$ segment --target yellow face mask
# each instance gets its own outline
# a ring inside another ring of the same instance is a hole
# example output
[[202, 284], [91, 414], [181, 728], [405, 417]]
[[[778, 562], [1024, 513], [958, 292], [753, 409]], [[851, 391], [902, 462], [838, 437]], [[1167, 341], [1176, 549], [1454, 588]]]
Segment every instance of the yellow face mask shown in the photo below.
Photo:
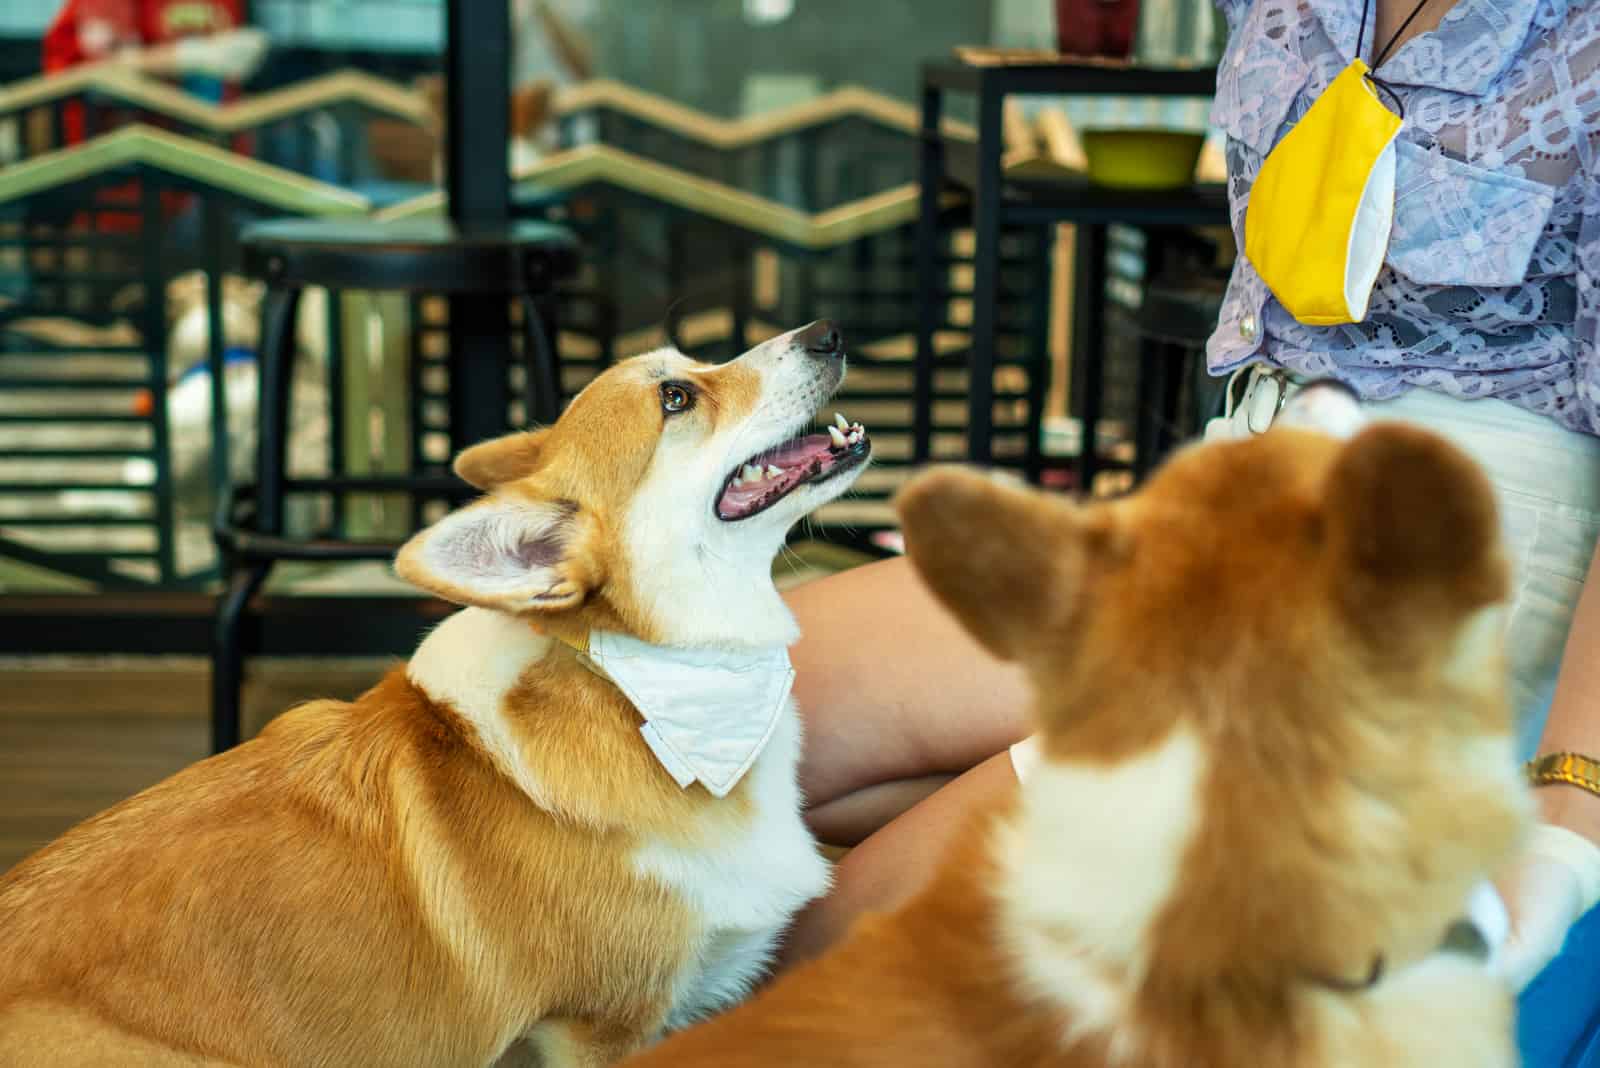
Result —
[[1393, 219], [1395, 184], [1395, 140], [1404, 121], [1381, 103], [1367, 77], [1370, 69], [1358, 58], [1339, 74], [1298, 123], [1267, 156], [1251, 189], [1245, 219], [1245, 254], [1280, 303], [1297, 320], [1310, 326], [1360, 322], [1367, 314], [1369, 298], [1387, 250]]

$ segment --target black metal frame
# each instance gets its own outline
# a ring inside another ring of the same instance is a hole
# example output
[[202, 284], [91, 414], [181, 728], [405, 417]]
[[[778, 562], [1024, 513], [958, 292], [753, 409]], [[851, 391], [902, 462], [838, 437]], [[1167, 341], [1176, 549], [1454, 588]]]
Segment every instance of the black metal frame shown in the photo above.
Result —
[[[107, 592], [95, 595], [95, 611], [85, 612], [83, 594], [8, 595], [5, 614], [0, 617], [0, 647], [48, 649], [53, 654], [126, 654], [205, 655], [213, 648], [218, 599], [210, 593], [170, 591], [130, 593]], [[421, 634], [454, 608], [438, 601], [419, 597], [363, 596], [267, 596], [257, 597], [242, 625], [241, 638], [245, 647], [270, 656], [394, 656], [396, 651], [414, 647]]]
[[[473, 302], [497, 303], [504, 321], [509, 298], [521, 302], [527, 411], [541, 422], [553, 421], [560, 408], [553, 321], [535, 305], [577, 266], [575, 242], [560, 228], [534, 223], [502, 225], [492, 234], [487, 226], [461, 236], [456, 225], [440, 220], [395, 227], [365, 220], [327, 223], [296, 221], [262, 224], [247, 231], [242, 240], [244, 272], [267, 280], [259, 360], [257, 486], [223, 496], [215, 531], [224, 566], [225, 588], [218, 602], [213, 646], [212, 743], [217, 752], [240, 741], [240, 690], [244, 657], [243, 628], [248, 607], [278, 560], [352, 561], [390, 559], [398, 547], [392, 543], [355, 542], [335, 537], [306, 540], [284, 536], [285, 503], [290, 493], [398, 492], [418, 496], [462, 499], [472, 491], [442, 470], [397, 476], [289, 479], [287, 471], [290, 389], [296, 352], [295, 319], [301, 293], [308, 286], [469, 293]], [[488, 349], [484, 343], [450, 348], [451, 403], [462, 383], [493, 379], [498, 385], [498, 408], [451, 421], [452, 452], [510, 428], [505, 333]]]
[[[938, 300], [948, 303], [949, 297], [967, 295], [943, 293], [942, 268], [953, 262], [971, 262], [965, 255], [941, 254], [926, 261], [911, 244], [900, 245], [905, 232], [896, 230], [893, 241], [882, 235], [868, 239], [857, 246], [814, 253], [739, 231], [737, 227], [729, 227], [730, 238], [746, 245], [764, 245], [794, 259], [800, 267], [791, 273], [786, 269], [782, 292], [773, 308], [749, 308], [739, 302], [733, 307], [737, 326], [743, 326], [751, 315], [774, 321], [797, 321], [792, 314], [780, 314], [778, 309], [835, 299], [852, 301], [855, 306], [894, 301], [896, 321], [907, 311], [929, 312], [928, 292], [938, 292]], [[1005, 200], [1018, 214], [1007, 225], [1021, 218], [1031, 229], [1022, 242], [1003, 228], [994, 243], [1002, 258], [993, 267], [994, 300], [999, 303], [991, 317], [991, 330], [1002, 331], [1002, 349], [1007, 342], [1022, 343], [1023, 334], [1036, 338], [1044, 337], [1048, 309], [1044, 301], [1033, 301], [1030, 310], [1007, 305], [1015, 298], [1016, 280], [1037, 277], [1039, 272], [1047, 269], [1049, 231], [1022, 217], [1029, 208], [1020, 195], [1021, 185], [1009, 182]], [[459, 217], [473, 201], [497, 211], [500, 196], [505, 195], [504, 140], [486, 134], [496, 124], [474, 105], [470, 121], [451, 122], [451, 128], [464, 132], [462, 138], [449, 144], [453, 162], [448, 173], [463, 182], [477, 180], [477, 191], [470, 195], [458, 192], [451, 202]], [[946, 446], [960, 427], [956, 420], [946, 419], [943, 425], [934, 408], [937, 401], [947, 412], [953, 403], [967, 399], [961, 379], [960, 357], [950, 356], [933, 363], [898, 360], [888, 366], [911, 372], [918, 396], [912, 409], [915, 435], [926, 454], [930, 440], [938, 447]], [[1000, 396], [989, 399], [1000, 406], [999, 412], [987, 406], [974, 434], [998, 455], [1007, 447], [1020, 448], [1023, 433], [1029, 437], [1030, 469], [1037, 468], [1039, 436], [1036, 420], [1042, 409], [1042, 396], [1048, 380], [1043, 374], [1030, 373], [1025, 398], [1020, 384], [1012, 394], [1002, 380]], [[504, 65], [488, 60], [479, 51], [469, 56], [460, 50], [450, 52], [450, 99], [472, 104], [503, 99], [508, 95], [494, 84]], [[862, 286], [859, 276], [842, 285], [836, 282], [829, 288], [829, 257], [850, 257], [858, 264], [878, 256], [916, 272], [916, 280], [895, 275], [872, 291]], [[506, 410], [501, 398], [510, 398], [516, 386], [505, 383], [503, 359], [486, 361], [483, 365], [497, 364], [495, 378], [500, 380], [484, 387], [493, 400], [462, 403], [456, 414], [466, 418], [447, 421], [459, 441], [470, 441], [481, 434], [469, 425], [475, 412], [489, 415]], [[968, 206], [939, 206], [937, 185], [932, 187], [936, 212], [932, 216], [932, 235], [935, 242], [953, 226], [964, 225], [973, 216]], [[800, 199], [812, 210], [830, 203], [817, 189], [825, 187], [829, 169], [817, 166], [817, 152], [806, 153], [812, 164], [804, 178], [805, 189]], [[600, 346], [598, 361], [602, 365], [610, 359], [619, 327], [613, 308], [608, 312], [602, 301], [595, 337]], [[730, 178], [747, 173], [745, 169], [776, 166], [777, 154], [770, 145], [758, 146], [728, 165]], [[487, 19], [475, 25], [488, 25], [500, 17], [495, 10], [504, 7], [504, 0], [490, 0], [489, 11], [469, 10], [462, 0], [460, 12], [451, 11], [451, 39], [461, 33], [465, 18]], [[154, 637], [164, 631], [139, 629], [136, 636], [109, 638], [105, 648], [127, 648], [125, 640], [137, 648], [159, 648]], [[250, 602], [256, 587], [230, 587], [223, 602], [238, 611]], [[973, 377], [987, 390], [994, 381], [992, 371], [995, 363], [1018, 363], [1017, 358], [995, 360], [992, 340], [985, 371]], [[325, 651], [344, 651], [362, 647], [364, 637], [333, 629], [340, 639]], [[453, 324], [483, 322], [485, 318], [457, 302], [449, 322]], [[931, 145], [939, 151], [951, 147], [951, 171], [962, 172], [961, 146], [940, 146], [924, 136], [922, 143], [925, 149]], [[451, 358], [472, 347], [473, 342], [453, 334], [445, 351]], [[854, 541], [862, 547], [868, 547], [844, 528], [829, 528], [827, 536], [830, 541]], [[615, 217], [605, 217], [582, 224], [589, 231], [602, 232], [616, 225]], [[342, 393], [334, 387], [340, 365], [336, 352], [329, 359], [330, 390], [336, 397]], [[362, 288], [380, 288], [372, 282], [384, 265], [377, 262], [369, 266]], [[277, 612], [283, 600], [268, 596], [257, 599], [263, 611]], [[1024, 428], [1019, 416], [1007, 412], [1020, 413], [1026, 399], [1036, 422]], [[244, 551], [267, 550], [275, 546], [247, 539], [240, 543]], [[1096, 203], [1093, 190], [1082, 193], [1078, 211], [1086, 211]], [[535, 397], [553, 395], [550, 390], [539, 390], [532, 376], [524, 379]], [[600, 286], [603, 296], [611, 290], [602, 275], [588, 281], [589, 287]], [[584, 318], [571, 313], [570, 292], [563, 292], [563, 307], [573, 322]], [[864, 324], [849, 316], [853, 338], [861, 339]], [[749, 294], [748, 278], [741, 278], [736, 292], [747, 302]], [[503, 356], [506, 331], [501, 331], [495, 340], [497, 354]], [[339, 612], [339, 604], [319, 599], [324, 612]], [[259, 625], [246, 616], [243, 625], [246, 638]], [[508, 302], [500, 297], [491, 300], [499, 314], [503, 315]], [[906, 333], [911, 323], [898, 321], [892, 323], [894, 333]], [[353, 492], [374, 488], [373, 482], [346, 485]], [[514, 214], [526, 217], [532, 204], [520, 204]], [[336, 454], [330, 460], [331, 471], [344, 469]], [[976, 152], [966, 153], [974, 165], [966, 168], [976, 175]], [[332, 446], [337, 451], [343, 436], [336, 432], [332, 436]], [[564, 191], [560, 196], [565, 201], [578, 195], [581, 191]], [[821, 128], [805, 135], [813, 140], [825, 135]], [[290, 479], [287, 489], [290, 493], [304, 487]], [[462, 232], [469, 232], [478, 224], [469, 219]], [[330, 313], [338, 314], [339, 301], [330, 302]], [[946, 322], [936, 321], [927, 330], [949, 326]], [[891, 399], [905, 399], [903, 385]], [[223, 405], [213, 405], [214, 418], [220, 415]], [[613, 197], [627, 197], [633, 194], [612, 191]], [[341, 332], [334, 327], [331, 340], [337, 341]], [[1085, 300], [1079, 306], [1092, 307], [1098, 302]], [[190, 631], [184, 630], [181, 641], [190, 641]], [[736, 339], [728, 343], [737, 349], [744, 346]], [[858, 365], [867, 369], [872, 365], [865, 358]], [[936, 128], [939, 114], [936, 109], [931, 124]], [[474, 387], [452, 390], [458, 396]], [[213, 374], [213, 383], [220, 385], [222, 376]], [[340, 410], [336, 405], [330, 414], [337, 419]], [[415, 468], [422, 471], [428, 465], [419, 461]], [[542, 418], [536, 409], [529, 408], [530, 415]], [[570, 368], [568, 376], [576, 376], [578, 368]], [[917, 220], [919, 231], [928, 217]], [[268, 626], [264, 633], [275, 633], [275, 626]], [[885, 464], [902, 462], [898, 456]], [[397, 607], [408, 602], [396, 598]], [[440, 331], [453, 328], [440, 325]], [[1044, 351], [1040, 343], [1035, 351]], [[332, 529], [340, 529], [336, 520]], [[150, 642], [141, 640], [150, 634]]]
[[[445, 47], [447, 98], [445, 187], [451, 218], [463, 234], [503, 227], [512, 217], [506, 145], [509, 141], [510, 29], [508, 0], [452, 0], [446, 7]], [[482, 291], [454, 289], [451, 299], [450, 350], [461, 376], [451, 375], [451, 425], [463, 441], [478, 441], [499, 431], [510, 396], [502, 362], [494, 357], [503, 352], [509, 326], [506, 302]]]
[[[1169, 193], [1133, 193], [1094, 187], [1086, 181], [1022, 181], [1005, 179], [1002, 164], [1002, 119], [1004, 98], [1015, 95], [1123, 95], [1210, 96], [1216, 91], [1214, 69], [1168, 70], [1088, 63], [1001, 64], [987, 67], [949, 59], [923, 65], [920, 140], [920, 200], [918, 226], [919, 283], [915, 457], [928, 460], [931, 449], [931, 401], [934, 370], [933, 333], [941, 316], [938, 267], [941, 197], [951, 183], [970, 191], [975, 243], [967, 455], [978, 464], [991, 462], [1000, 240], [1006, 226], [1078, 223], [1073, 362], [1083, 432], [1076, 484], [1088, 490], [1100, 461], [1097, 440], [1103, 382], [1104, 293], [1106, 278], [1106, 227], [1114, 222], [1143, 227], [1210, 225], [1227, 222], [1226, 195], [1221, 188], [1194, 187]], [[945, 93], [962, 92], [976, 96], [979, 134], [975, 154], [945, 139], [940, 130]], [[1037, 433], [1029, 454], [1038, 450]]]
[[[221, 322], [222, 275], [234, 268], [239, 217], [259, 218], [271, 209], [245, 194], [220, 190], [144, 162], [86, 176], [53, 188], [43, 214], [66, 219], [81, 211], [137, 215], [140, 229], [133, 237], [96, 235], [64, 230], [48, 240], [63, 247], [83, 245], [96, 248], [137, 247], [167, 224], [161, 198], [172, 192], [191, 193], [202, 211], [200, 239], [204, 251], [197, 257], [165, 258], [146, 253], [136, 273], [99, 277], [103, 284], [139, 283], [144, 302], [136, 315], [140, 339], [133, 347], [95, 345], [95, 352], [123, 353], [145, 359], [148, 373], [139, 379], [109, 383], [118, 388], [143, 387], [162, 398], [167, 388], [167, 327], [161, 296], [171, 278], [195, 268], [207, 273], [206, 302], [213, 322]], [[152, 436], [148, 448], [110, 450], [112, 456], [148, 458], [155, 463], [156, 480], [147, 487], [153, 502], [153, 514], [125, 524], [105, 516], [73, 517], [72, 525], [149, 525], [160, 533], [157, 549], [139, 552], [70, 554], [37, 550], [2, 537], [5, 556], [93, 581], [103, 591], [151, 590], [152, 582], [123, 575], [103, 563], [108, 559], [149, 559], [157, 566], [156, 581], [164, 590], [199, 590], [215, 578], [211, 571], [184, 575], [177, 571], [172, 542], [176, 528], [169, 461], [172, 452], [166, 404], [157, 402], [149, 415], [71, 414], [67, 422], [149, 424]], [[215, 441], [226, 441], [227, 401], [223, 379], [224, 332], [211, 330], [205, 359], [211, 386], [211, 431]], [[78, 197], [135, 181], [142, 192], [138, 202], [121, 209], [82, 204]], [[210, 475], [219, 501], [225, 488], [227, 456], [223, 449], [214, 455]], [[62, 313], [84, 322], [105, 325], [117, 321], [118, 314], [95, 315], [63, 308]], [[6, 313], [23, 317], [53, 313], [46, 305], [27, 303]], [[55, 525], [55, 521], [12, 516], [5, 525], [28, 526]], [[342, 437], [337, 407], [330, 414], [335, 452]], [[0, 416], [0, 423], [47, 421], [48, 416]], [[330, 375], [337, 375], [337, 336], [330, 338]], [[53, 285], [77, 284], [77, 274], [49, 278]], [[92, 455], [84, 450], [69, 450], [57, 458], [73, 459]], [[0, 381], [0, 385], [37, 388], [38, 384]], [[96, 488], [73, 482], [60, 488]], [[0, 316], [0, 334], [4, 333], [7, 316]], [[95, 305], [106, 308], [110, 302], [100, 298]], [[50, 648], [30, 642], [28, 648]]]
[[[363, 286], [449, 293], [451, 441], [455, 450], [508, 429], [509, 390], [505, 362], [510, 296], [522, 302], [527, 413], [541, 421], [553, 421], [561, 406], [552, 309], [536, 305], [573, 266], [546, 248], [521, 248], [514, 239], [506, 148], [509, 133], [510, 53], [508, 0], [449, 0], [445, 13], [447, 128], [445, 183], [455, 243], [399, 250], [375, 242], [365, 255], [331, 244], [325, 257], [315, 243], [274, 243], [269, 239], [246, 248], [271, 286], [264, 309], [260, 369], [260, 446], [256, 514], [252, 525], [237, 522], [234, 500], [225, 498], [216, 525], [229, 579], [219, 602], [213, 650], [212, 745], [217, 752], [239, 742], [242, 632], [244, 613], [277, 559], [386, 559], [396, 546], [339, 542], [291, 542], [282, 538], [283, 498], [294, 489], [335, 492], [381, 488], [412, 493], [460, 495], [465, 487], [434, 475], [388, 479], [327, 479], [294, 485], [286, 477], [288, 397], [294, 351], [294, 315], [302, 286], [339, 284], [353, 265]], [[286, 273], [289, 252], [297, 257], [295, 278]]]

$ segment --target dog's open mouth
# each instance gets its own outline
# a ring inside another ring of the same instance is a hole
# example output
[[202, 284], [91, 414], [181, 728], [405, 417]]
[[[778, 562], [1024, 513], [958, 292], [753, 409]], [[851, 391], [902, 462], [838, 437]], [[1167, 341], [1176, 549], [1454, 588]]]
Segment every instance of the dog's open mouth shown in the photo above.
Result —
[[857, 466], [867, 458], [872, 447], [864, 427], [837, 414], [825, 433], [802, 435], [752, 456], [729, 475], [715, 504], [717, 517], [724, 521], [741, 520], [764, 511], [803, 485], [820, 483]]

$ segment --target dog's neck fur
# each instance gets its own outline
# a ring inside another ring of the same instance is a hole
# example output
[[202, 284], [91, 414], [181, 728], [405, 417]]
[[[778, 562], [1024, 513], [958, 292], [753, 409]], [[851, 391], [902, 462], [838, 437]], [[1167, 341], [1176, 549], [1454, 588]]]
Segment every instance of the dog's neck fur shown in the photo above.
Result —
[[675, 503], [677, 492], [670, 465], [660, 465], [639, 489], [627, 523], [627, 543], [623, 548], [628, 563], [631, 600], [646, 618], [645, 634], [659, 644], [734, 649], [792, 645], [799, 635], [797, 623], [772, 581], [772, 564], [783, 544], [786, 528], [761, 515], [729, 525]]
[[[669, 544], [634, 546], [635, 592], [650, 621], [648, 633], [656, 644], [676, 646], [713, 647], [731, 650], [792, 645], [799, 637], [798, 625], [771, 579], [773, 553], [762, 544], [753, 551], [729, 537], [716, 544], [701, 540], [693, 551], [694, 567], [683, 566], [680, 553]], [[641, 535], [639, 542], [648, 541], [648, 535]]]
[[433, 701], [449, 706], [473, 728], [487, 756], [526, 794], [542, 804], [544, 791], [528, 770], [503, 711], [507, 698], [529, 669], [549, 655], [555, 640], [536, 632], [525, 620], [489, 609], [465, 608], [444, 620], [424, 638], [407, 666], [407, 678]]
[[[407, 664], [406, 677], [430, 699], [450, 707], [471, 726], [488, 758], [540, 807], [556, 807], [527, 765], [507, 705], [518, 686], [535, 666], [550, 666], [551, 657], [565, 657], [575, 687], [602, 686], [611, 689], [613, 684], [592, 673], [575, 654], [558, 648], [562, 645], [582, 647], [581, 633], [557, 638], [541, 633], [531, 621], [489, 609], [468, 607], [457, 612], [432, 629]], [[709, 639], [686, 644], [733, 648], [758, 647], [762, 628], [752, 624], [748, 634], [734, 634], [721, 627], [711, 627]], [[793, 618], [768, 579], [766, 584], [771, 593], [768, 612], [781, 615], [782, 626], [767, 625], [764, 630], [776, 639], [784, 638], [794, 626]], [[686, 618], [722, 622], [703, 601], [685, 610]], [[746, 613], [730, 613], [731, 620], [750, 619]]]
[[[1016, 811], [998, 825], [991, 844], [999, 875], [994, 890], [999, 929], [1023, 997], [1060, 1007], [1066, 1016], [1063, 1049], [1095, 1037], [1105, 1041], [1113, 1063], [1166, 1063], [1164, 1050], [1187, 1049], [1198, 1057], [1196, 1042], [1213, 1042], [1222, 1063], [1373, 1063], [1373, 1020], [1413, 1012], [1438, 1014], [1437, 1002], [1452, 997], [1482, 1004], [1493, 1019], [1495, 984], [1479, 961], [1469, 956], [1416, 947], [1374, 946], [1389, 966], [1380, 982], [1365, 987], [1362, 974], [1307, 976], [1287, 984], [1265, 972], [1254, 994], [1238, 984], [1174, 973], [1160, 965], [1157, 925], [1184, 890], [1183, 863], [1195, 841], [1211, 759], [1195, 732], [1180, 726], [1144, 754], [1112, 765], [1045, 761], [1028, 775]], [[1452, 1048], [1445, 1039], [1418, 1037], [1418, 1048]], [[1359, 1052], [1320, 1059], [1304, 1051], [1318, 1048]], [[1376, 930], [1394, 926], [1394, 918], [1373, 916]], [[1409, 1050], [1398, 1063], [1430, 1063]], [[1173, 1021], [1172, 1033], [1155, 1033], [1156, 1021]], [[1474, 1054], [1469, 1063], [1496, 1064], [1491, 1056]], [[1348, 980], [1349, 990], [1318, 979]], [[1201, 1032], [1185, 1033], [1202, 1018], [1207, 1022]], [[1462, 1063], [1451, 1054], [1437, 1063]]]

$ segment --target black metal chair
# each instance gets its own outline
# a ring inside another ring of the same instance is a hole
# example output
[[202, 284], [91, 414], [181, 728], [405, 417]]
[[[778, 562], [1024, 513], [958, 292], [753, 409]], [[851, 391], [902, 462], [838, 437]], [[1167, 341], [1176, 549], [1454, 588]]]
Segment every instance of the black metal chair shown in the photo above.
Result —
[[[562, 227], [525, 221], [486, 231], [462, 232], [446, 218], [388, 223], [371, 220], [280, 220], [253, 225], [241, 235], [244, 272], [267, 282], [259, 360], [257, 484], [231, 488], [219, 504], [215, 527], [225, 583], [215, 619], [212, 673], [212, 745], [218, 752], [240, 741], [240, 693], [245, 651], [242, 646], [246, 608], [279, 560], [345, 561], [389, 559], [397, 545], [330, 538], [286, 538], [284, 530], [285, 497], [290, 493], [394, 492], [457, 497], [471, 491], [446, 471], [395, 476], [289, 479], [287, 475], [290, 386], [295, 358], [295, 319], [303, 289], [403, 291], [520, 302], [522, 314], [526, 412], [531, 420], [548, 424], [559, 414], [561, 393], [552, 295], [557, 281], [573, 273], [578, 263], [577, 240]], [[495, 367], [470, 367], [486, 357], [484, 346], [451, 346], [449, 370], [452, 393], [470, 380], [505, 383], [510, 345], [491, 345], [487, 352]], [[453, 406], [463, 418], [451, 420], [455, 448], [509, 428], [505, 404]]]
[[[1187, 434], [1199, 429], [1221, 384], [1212, 385], [1203, 372], [1205, 342], [1215, 328], [1225, 290], [1226, 276], [1214, 273], [1195, 272], [1159, 276], [1146, 286], [1138, 321], [1139, 363], [1134, 473], [1142, 481]], [[1190, 393], [1190, 404], [1182, 403], [1186, 392]]]

